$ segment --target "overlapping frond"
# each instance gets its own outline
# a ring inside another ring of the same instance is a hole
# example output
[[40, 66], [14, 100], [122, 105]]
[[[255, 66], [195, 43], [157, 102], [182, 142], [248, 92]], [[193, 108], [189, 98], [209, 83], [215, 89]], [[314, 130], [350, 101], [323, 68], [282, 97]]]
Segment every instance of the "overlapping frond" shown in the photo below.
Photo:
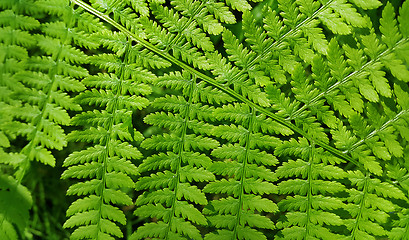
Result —
[[214, 135], [229, 142], [212, 151], [212, 155], [219, 160], [214, 162], [210, 169], [219, 179], [206, 185], [204, 192], [219, 195], [218, 199], [211, 201], [204, 211], [211, 226], [216, 230], [206, 235], [205, 239], [267, 239], [263, 233], [264, 229], [271, 230], [275, 228], [273, 222], [265, 215], [277, 212], [278, 207], [272, 200], [265, 196], [277, 193], [277, 188], [273, 183], [277, 178], [270, 168], [278, 163], [276, 157], [269, 153], [282, 142], [272, 134], [288, 133], [285, 127], [277, 125], [261, 114], [257, 114], [255, 110], [243, 104], [229, 104], [215, 110], [214, 117], [220, 121], [230, 123], [218, 126], [212, 131]]
[[293, 155], [297, 160], [290, 160], [279, 167], [276, 172], [278, 178], [283, 180], [278, 184], [278, 188], [281, 195], [286, 196], [286, 198], [278, 203], [281, 211], [286, 212], [285, 216], [277, 225], [279, 229], [282, 229], [279, 235], [276, 239], [343, 239], [343, 236], [334, 229], [344, 226], [344, 222], [340, 215], [340, 210], [345, 209], [346, 205], [341, 199], [342, 193], [345, 193], [346, 189], [344, 185], [338, 181], [346, 178], [347, 174], [344, 170], [331, 164], [334, 160], [332, 156], [321, 149], [309, 144], [303, 137], [297, 141], [291, 141], [280, 146], [275, 153], [281, 156]]
[[345, 225], [349, 230], [351, 239], [376, 239], [375, 236], [384, 236], [392, 234], [383, 225], [387, 223], [389, 215], [400, 208], [392, 202], [397, 199], [408, 201], [403, 192], [391, 184], [386, 182], [382, 182], [378, 179], [371, 178], [368, 174], [366, 175], [359, 171], [350, 171], [347, 175], [349, 180], [355, 188], [349, 189], [349, 196], [347, 200], [349, 203], [345, 209], [347, 210], [352, 218], [345, 220]]
[[25, 14], [24, 9], [20, 8], [17, 3], [10, 1], [0, 6], [0, 97], [0, 129], [1, 141], [0, 146], [1, 158], [0, 163], [12, 166], [12, 168], [17, 168], [21, 162], [24, 156], [7, 149], [14, 143], [10, 143], [17, 137], [17, 132], [14, 126], [21, 124], [21, 122], [13, 116], [17, 112], [19, 112], [22, 105], [21, 99], [19, 99], [17, 94], [23, 87], [16, 78], [16, 73], [22, 72], [28, 70], [25, 63], [29, 58], [28, 52], [35, 47], [36, 39], [32, 31], [36, 30], [41, 26], [38, 20]]
[[[9, 10], [2, 12], [3, 24], [8, 23], [12, 26], [24, 30], [39, 29], [43, 30], [43, 35], [31, 35], [27, 32], [16, 29], [8, 34], [1, 35], [10, 39], [5, 41], [17, 41], [8, 43], [14, 49], [5, 49], [4, 53], [15, 52], [11, 55], [6, 53], [5, 59], [10, 58], [20, 61], [28, 52], [19, 46], [27, 47], [37, 45], [44, 56], [25, 58], [22, 62], [13, 62], [13, 68], [23, 67], [23, 69], [16, 69], [9, 72], [9, 78], [13, 71], [17, 71], [12, 77], [12, 82], [8, 83], [12, 88], [13, 96], [22, 104], [12, 112], [14, 120], [7, 125], [7, 130], [15, 135], [23, 136], [28, 142], [21, 148], [19, 168], [16, 174], [20, 182], [29, 168], [30, 162], [35, 160], [51, 166], [55, 166], [55, 159], [50, 150], [54, 149], [61, 150], [67, 143], [62, 126], [69, 124], [70, 118], [67, 111], [72, 110], [76, 111], [81, 110], [80, 106], [72, 101], [67, 93], [81, 91], [85, 87], [76, 79], [87, 75], [87, 70], [77, 65], [86, 62], [86, 54], [71, 46], [74, 38], [70, 33], [78, 31], [75, 27], [76, 19], [80, 18], [81, 11], [62, 7], [68, 5], [68, 1], [52, 2], [38, 1], [36, 7], [32, 6], [36, 10], [26, 10], [29, 11], [42, 12], [50, 14], [60, 14], [64, 17], [59, 21], [46, 23], [40, 26], [39, 22], [33, 18], [15, 15]], [[53, 4], [58, 4], [63, 10], [57, 13], [52, 9]], [[59, 34], [52, 30], [57, 24], [59, 28]], [[85, 33], [80, 38], [87, 39]], [[16, 36], [9, 35], [16, 33]]]
[[[215, 180], [213, 173], [209, 171], [212, 161], [208, 155], [209, 151], [219, 146], [219, 142], [209, 137], [215, 126], [206, 122], [212, 117], [213, 109], [206, 105], [212, 102], [217, 92], [201, 83], [197, 83], [198, 80], [186, 72], [172, 72], [158, 78], [156, 84], [159, 86], [181, 91], [181, 95], [168, 95], [155, 99], [152, 106], [159, 111], [146, 116], [144, 120], [148, 124], [166, 129], [169, 133], [154, 135], [143, 142], [141, 146], [149, 150], [155, 150], [159, 152], [145, 159], [139, 167], [139, 171], [145, 175], [137, 181], [136, 189], [144, 192], [135, 200], [138, 207], [135, 211], [135, 215], [146, 218], [156, 218], [156, 222], [148, 223], [138, 229], [131, 239], [141, 239], [149, 237], [164, 239], [202, 239], [202, 235], [197, 226], [207, 226], [207, 220], [201, 212], [201, 206], [207, 205], [208, 201], [200, 186], [204, 183]], [[223, 98], [223, 94], [219, 92], [219, 102], [226, 102], [227, 97]]]
[[[75, 116], [72, 121], [73, 125], [85, 127], [84, 129], [70, 133], [69, 139], [91, 144], [87, 149], [72, 153], [64, 162], [64, 166], [69, 168], [63, 173], [62, 178], [75, 178], [83, 180], [71, 186], [68, 190], [67, 195], [76, 195], [82, 197], [72, 203], [67, 212], [69, 218], [63, 226], [67, 228], [75, 228], [71, 238], [76, 239], [107, 239], [122, 238], [123, 234], [118, 224], [125, 225], [126, 221], [125, 215], [118, 206], [128, 206], [133, 204], [132, 200], [127, 194], [127, 190], [135, 188], [132, 177], [138, 174], [137, 168], [133, 163], [143, 155], [134, 145], [143, 139], [143, 135], [134, 128], [132, 117], [134, 112], [146, 108], [149, 104], [149, 100], [145, 97], [151, 93], [151, 87], [145, 83], [153, 81], [156, 77], [149, 71], [134, 63], [133, 59], [137, 59], [139, 48], [135, 46], [122, 34], [105, 30], [94, 37], [106, 47], [115, 51], [115, 53], [106, 53], [90, 57], [91, 62], [107, 72], [86, 77], [82, 82], [90, 89], [83, 92], [76, 97], [77, 103], [94, 107], [93, 111], [85, 111]], [[158, 59], [156, 65], [160, 66], [167, 63]], [[142, 66], [147, 61], [143, 58], [139, 58]], [[154, 58], [148, 54], [148, 57]]]

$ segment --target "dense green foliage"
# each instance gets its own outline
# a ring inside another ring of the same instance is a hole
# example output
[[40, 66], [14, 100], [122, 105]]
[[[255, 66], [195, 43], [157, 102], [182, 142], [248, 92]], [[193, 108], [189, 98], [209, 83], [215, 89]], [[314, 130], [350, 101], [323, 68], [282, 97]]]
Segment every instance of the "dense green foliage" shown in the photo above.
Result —
[[409, 237], [409, 1], [348, 0], [267, 0], [262, 2], [242, 0], [150, 0], [1, 0], [0, 5], [0, 239], [209, 239], [348, 239], [357, 240], [384, 239], [401, 240]]

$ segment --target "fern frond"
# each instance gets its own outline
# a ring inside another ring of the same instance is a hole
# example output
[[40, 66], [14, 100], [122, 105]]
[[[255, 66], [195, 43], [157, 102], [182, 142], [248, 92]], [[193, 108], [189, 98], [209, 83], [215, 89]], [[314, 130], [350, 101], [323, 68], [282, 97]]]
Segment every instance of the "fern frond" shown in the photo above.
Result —
[[[215, 128], [213, 134], [218, 137], [223, 138], [235, 144], [233, 145], [224, 145], [212, 151], [212, 155], [221, 160], [220, 162], [214, 162], [210, 169], [213, 173], [227, 178], [208, 183], [204, 189], [205, 192], [215, 194], [226, 194], [227, 197], [212, 201], [209, 204], [204, 210], [211, 225], [217, 229], [216, 232], [210, 233], [206, 235], [205, 239], [218, 239], [222, 238], [247, 239], [245, 236], [255, 234], [258, 239], [266, 239], [265, 235], [259, 230], [253, 229], [254, 227], [260, 229], [273, 229], [274, 225], [270, 219], [266, 218], [262, 212], [269, 213], [279, 210], [273, 201], [265, 197], [261, 198], [262, 194], [270, 194], [275, 193], [277, 187], [270, 183], [276, 180], [276, 176], [265, 166], [269, 167], [277, 164], [277, 159], [272, 155], [265, 152], [260, 152], [255, 149], [271, 149], [282, 142], [271, 135], [265, 134], [257, 133], [257, 126], [262, 116], [255, 113], [255, 111], [243, 105], [238, 104], [236, 105], [229, 105], [215, 110], [216, 118], [233, 121], [235, 124], [227, 125], [222, 125]], [[266, 207], [260, 212], [259, 206], [260, 202], [266, 203]]]
[[[214, 126], [204, 121], [213, 112], [200, 111], [204, 107], [200, 99], [207, 99], [206, 95], [210, 93], [207, 88], [202, 88], [190, 74], [177, 72], [160, 77], [157, 82], [158, 86], [165, 86], [175, 89], [183, 89], [182, 96], [167, 96], [155, 99], [153, 106], [158, 109], [170, 111], [167, 113], [163, 112], [153, 113], [145, 117], [144, 122], [170, 130], [171, 134], [155, 135], [141, 143], [143, 148], [150, 149], [157, 149], [159, 153], [145, 159], [139, 167], [140, 172], [157, 171], [157, 173], [142, 177], [136, 184], [138, 190], [148, 190], [145, 194], [138, 197], [136, 203], [139, 207], [134, 211], [137, 216], [161, 219], [155, 225], [147, 224], [139, 228], [133, 236], [133, 239], [139, 239], [151, 236], [171, 239], [175, 237], [178, 239], [184, 237], [195, 239], [203, 239], [196, 225], [207, 225], [207, 221], [200, 211], [192, 204], [207, 205], [207, 200], [201, 189], [191, 185], [195, 182], [209, 182], [215, 179], [214, 175], [207, 170], [212, 161], [206, 154], [209, 150], [218, 146], [218, 142], [208, 137], [203, 137], [199, 135], [209, 135]], [[152, 230], [154, 228], [153, 232], [148, 232], [148, 229]]]
[[14, 78], [14, 74], [26, 70], [25, 62], [28, 58], [28, 51], [36, 42], [35, 37], [29, 30], [36, 30], [40, 25], [39, 21], [32, 17], [24, 15], [24, 10], [19, 8], [12, 9], [18, 4], [12, 1], [5, 3], [0, 12], [0, 30], [1, 34], [0, 41], [0, 74], [1, 104], [7, 104], [2, 106], [2, 125], [5, 126], [7, 122], [14, 122], [10, 117], [13, 111], [8, 112], [12, 106], [19, 107], [21, 100], [16, 99], [15, 92], [22, 87]]
[[[71, 195], [86, 196], [75, 201], [67, 211], [69, 218], [63, 226], [67, 228], [75, 228], [71, 238], [80, 239], [87, 238], [91, 239], [123, 237], [123, 233], [117, 224], [126, 225], [125, 215], [116, 205], [132, 205], [132, 200], [123, 189], [134, 188], [134, 182], [131, 176], [137, 175], [138, 171], [131, 160], [140, 158], [142, 155], [132, 143], [142, 140], [143, 136], [134, 129], [132, 122], [132, 112], [146, 107], [150, 103], [144, 96], [150, 94], [151, 88], [144, 83], [151, 82], [155, 75], [134, 65], [130, 61], [133, 49], [130, 41], [126, 39], [123, 41], [104, 42], [116, 50], [123, 49], [116, 54], [108, 53], [92, 58], [92, 62], [96, 65], [106, 69], [111, 73], [92, 75], [83, 80], [84, 85], [92, 89], [79, 94], [76, 99], [80, 104], [94, 106], [103, 109], [84, 112], [75, 116], [71, 123], [86, 128], [81, 131], [75, 131], [68, 135], [70, 139], [94, 144], [94, 146], [72, 154], [65, 160], [64, 165], [68, 167], [61, 177], [84, 179], [84, 181], [71, 186], [67, 193]], [[116, 34], [104, 30], [98, 38], [104, 37], [120, 37]]]
[[358, 189], [351, 189], [349, 192], [350, 196], [347, 201], [352, 204], [348, 204], [346, 209], [351, 215], [353, 219], [349, 219], [345, 221], [345, 225], [351, 233], [351, 238], [361, 238], [376, 239], [372, 236], [383, 236], [389, 233], [380, 225], [386, 222], [388, 217], [388, 213], [393, 212], [396, 207], [389, 199], [406, 199], [403, 193], [397, 188], [389, 184], [366, 176], [360, 172], [349, 172], [349, 178], [351, 182]]
[[[17, 179], [20, 183], [29, 168], [30, 161], [36, 160], [52, 166], [55, 166], [55, 160], [49, 149], [56, 149], [61, 150], [66, 144], [65, 135], [61, 126], [68, 125], [70, 117], [67, 113], [67, 106], [71, 106], [78, 111], [78, 105], [72, 103], [71, 99], [66, 95], [65, 91], [81, 91], [85, 87], [74, 79], [67, 80], [70, 84], [60, 89], [56, 80], [63, 77], [57, 73], [56, 68], [57, 64], [46, 69], [36, 68], [36, 64], [27, 55], [27, 51], [21, 47], [30, 49], [36, 44], [47, 47], [43, 53], [52, 55], [53, 61], [60, 61], [64, 62], [63, 58], [64, 52], [71, 52], [62, 50], [59, 57], [58, 53], [62, 47], [59, 40], [46, 37], [40, 37], [32, 34], [27, 30], [39, 30], [40, 22], [32, 17], [25, 16], [11, 10], [6, 10], [1, 12], [1, 25], [6, 27], [2, 28], [3, 34], [2, 42], [16, 47], [4, 48], [5, 52], [2, 67], [6, 67], [3, 72], [10, 72], [17, 71], [14, 75], [3, 78], [1, 85], [9, 86], [7, 79], [13, 80], [12, 97], [23, 104], [18, 106], [13, 114], [13, 119], [10, 123], [5, 125], [9, 136], [22, 135], [26, 140], [20, 151], [20, 156], [26, 156], [20, 160], [16, 174]], [[8, 68], [8, 58], [14, 60], [24, 61], [24, 64], [15, 63], [13, 68]], [[35, 7], [29, 2], [26, 3], [36, 9], [34, 12], [41, 10], [40, 3]], [[19, 8], [15, 7], [18, 11], [25, 11], [23, 5]], [[42, 40], [47, 41], [47, 44], [39, 44]], [[79, 58], [77, 62], [83, 62], [84, 59]], [[11, 50], [16, 52], [12, 54], [7, 54]], [[9, 32], [13, 28], [19, 28], [14, 31]], [[77, 56], [79, 52], [77, 49]]]
[[[36, 127], [30, 135], [35, 137], [28, 140], [32, 141], [23, 150], [27, 156], [36, 156], [37, 160], [53, 165], [55, 161], [49, 151], [41, 147], [44, 146], [50, 149], [54, 148], [59, 149], [66, 145], [65, 136], [59, 124], [63, 124], [67, 125], [69, 121], [69, 117], [66, 111], [67, 109], [80, 110], [79, 106], [72, 101], [65, 92], [58, 89], [62, 76], [58, 75], [56, 67], [60, 64], [56, 64], [49, 69], [49, 75], [27, 72], [16, 75], [17, 79], [26, 86], [27, 90], [23, 90], [24, 94], [20, 99], [33, 105], [34, 109], [38, 109], [38, 115], [41, 118], [35, 117], [29, 119]], [[40, 48], [51, 55], [50, 59], [53, 63], [60, 62], [71, 65], [70, 62], [81, 63], [85, 62], [86, 58], [78, 50], [66, 48], [61, 42], [67, 40], [54, 39], [45, 37], [38, 39]], [[84, 89], [83, 85], [72, 78], [68, 78], [69, 85], [65, 85], [62, 89], [70, 91], [80, 91]], [[43, 69], [37, 69], [34, 64], [31, 68], [40, 71]], [[41, 90], [41, 92], [36, 91]]]
[[[332, 226], [342, 226], [344, 223], [336, 210], [345, 208], [345, 203], [333, 196], [335, 196], [345, 191], [345, 186], [336, 180], [344, 179], [347, 175], [341, 168], [325, 163], [325, 158], [323, 154], [318, 154], [323, 149], [316, 149], [305, 141], [301, 140], [298, 142], [294, 141], [286, 145], [285, 148], [302, 148], [306, 150], [302, 151], [292, 151], [295, 156], [302, 159], [290, 160], [279, 167], [276, 172], [278, 179], [291, 178], [278, 183], [279, 193], [288, 195], [285, 200], [280, 201], [278, 205], [282, 211], [288, 211], [285, 218], [278, 223], [278, 227], [282, 229], [280, 239], [318, 238], [319, 239], [341, 239], [342, 235], [331, 230]], [[285, 154], [278, 148], [275, 152], [280, 155]]]

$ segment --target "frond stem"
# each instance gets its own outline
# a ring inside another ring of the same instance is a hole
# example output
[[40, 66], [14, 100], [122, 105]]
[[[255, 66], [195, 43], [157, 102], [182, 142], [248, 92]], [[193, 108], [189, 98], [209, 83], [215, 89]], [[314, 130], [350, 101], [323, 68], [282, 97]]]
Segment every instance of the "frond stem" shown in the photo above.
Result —
[[185, 113], [183, 126], [182, 127], [181, 138], [178, 150], [178, 161], [176, 169], [176, 177], [175, 188], [173, 189], [174, 193], [174, 194], [171, 205], [172, 206], [171, 213], [168, 224], [164, 239], [168, 240], [172, 240], [174, 239], [169, 239], [169, 232], [171, 231], [172, 227], [172, 220], [175, 216], [175, 209], [177, 197], [178, 186], [180, 182], [180, 170], [182, 162], [182, 156], [184, 149], [185, 137], [187, 133], [187, 125], [189, 117], [189, 113], [193, 98], [192, 96], [193, 94], [194, 88], [196, 81], [197, 80], [193, 77], [191, 85], [189, 87], [189, 96], [188, 105]]
[[[112, 129], [115, 122], [115, 118], [116, 112], [118, 108], [118, 101], [116, 97], [115, 98], [114, 103], [111, 110], [111, 116], [110, 120], [107, 124], [107, 130], [108, 135], [104, 141], [104, 148], [105, 150], [101, 160], [103, 163], [103, 169], [101, 179], [101, 184], [102, 188], [99, 197], [100, 197], [99, 202], [99, 207], [100, 211], [98, 212], [97, 229], [99, 230], [101, 227], [102, 211], [101, 211], [104, 200], [104, 191], [106, 184], [107, 163], [108, 163], [110, 143], [112, 138]], [[114, 95], [117, 96], [121, 94], [122, 88], [123, 79], [125, 74], [125, 69], [123, 65], [120, 67], [119, 86], [113, 90]], [[129, 49], [132, 42], [128, 41], [122, 61], [126, 64], [128, 59]], [[95, 239], [98, 239], [98, 230], [96, 233]]]
[[314, 163], [314, 152], [315, 146], [314, 142], [310, 142], [310, 150], [307, 174], [308, 187], [307, 194], [307, 208], [306, 212], [307, 216], [307, 220], [305, 228], [306, 230], [306, 236], [308, 236], [309, 232], [308, 234], [310, 223], [311, 212], [312, 204], [312, 180], [313, 182], [312, 175], [312, 166]]
[[248, 161], [250, 146], [250, 137], [252, 133], [253, 129], [253, 125], [256, 112], [255, 108], [251, 108], [251, 116], [249, 122], [248, 129], [248, 133], [246, 137], [246, 139], [245, 156], [243, 160], [241, 172], [240, 187], [240, 192], [239, 201], [236, 219], [236, 223], [234, 227], [233, 235], [233, 239], [238, 239], [237, 232], [237, 228], [240, 223], [241, 213], [242, 213], [244, 192], [244, 187], [246, 176], [246, 169]]
[[356, 220], [353, 228], [351, 232], [351, 239], [355, 239], [356, 237], [355, 235], [357, 230], [359, 226], [359, 221], [361, 220], [362, 216], [362, 212], [365, 207], [365, 200], [368, 193], [368, 183], [369, 173], [367, 173], [365, 177], [365, 182], [362, 192], [363, 190], [363, 195], [359, 204], [359, 211], [356, 217]]

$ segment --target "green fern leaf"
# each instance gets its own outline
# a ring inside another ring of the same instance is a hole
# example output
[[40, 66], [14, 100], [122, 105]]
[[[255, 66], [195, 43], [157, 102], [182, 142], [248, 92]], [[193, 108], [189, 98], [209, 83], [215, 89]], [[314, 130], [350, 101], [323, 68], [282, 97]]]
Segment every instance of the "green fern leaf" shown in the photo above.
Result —
[[[218, 237], [223, 238], [228, 236], [241, 239], [251, 232], [264, 239], [264, 235], [257, 230], [253, 231], [250, 227], [265, 228], [271, 229], [275, 227], [269, 219], [255, 212], [256, 207], [252, 205], [251, 199], [255, 198], [268, 204], [270, 207], [264, 208], [270, 212], [277, 210], [276, 205], [268, 199], [260, 198], [256, 195], [270, 194], [276, 192], [276, 187], [268, 181], [276, 181], [275, 176], [266, 167], [254, 165], [254, 161], [261, 155], [257, 155], [258, 151], [253, 151], [253, 148], [270, 148], [276, 146], [281, 142], [273, 137], [252, 132], [258, 116], [251, 109], [238, 105], [228, 105], [214, 111], [218, 118], [233, 121], [235, 124], [220, 126], [215, 129], [213, 135], [226, 139], [230, 142], [239, 142], [235, 145], [225, 145], [213, 151], [212, 154], [221, 159], [231, 159], [215, 163], [209, 168], [213, 173], [230, 178], [226, 179], [217, 180], [208, 184], [204, 189], [205, 193], [226, 194], [233, 197], [222, 198], [211, 202], [205, 210], [211, 225], [219, 229], [228, 229], [232, 231], [218, 230], [218, 234], [211, 233], [206, 235], [205, 239], [212, 239]], [[261, 162], [267, 165], [272, 165], [276, 164], [275, 158], [264, 153]]]
[[350, 24], [354, 27], [366, 27], [366, 21], [362, 16], [362, 15], [357, 12], [355, 8], [353, 8], [351, 4], [347, 3], [345, 3], [347, 2], [342, 0], [340, 1], [334, 1], [334, 2], [330, 4], [330, 7], [343, 18], [346, 22]]
[[[384, 223], [388, 217], [387, 212], [391, 212], [395, 207], [393, 203], [386, 199], [382, 198], [378, 195], [382, 194], [383, 196], [397, 199], [406, 198], [401, 191], [392, 185], [386, 183], [382, 183], [378, 180], [369, 178], [360, 172], [351, 173], [350, 179], [353, 185], [357, 186], [358, 190], [362, 190], [363, 192], [352, 189], [348, 201], [352, 203], [346, 208], [354, 219], [348, 220], [345, 223], [347, 227], [351, 232], [352, 237], [360, 238], [364, 237], [374, 238], [369, 236], [381, 236], [387, 234], [387, 231], [378, 223]], [[368, 221], [367, 218], [374, 219], [374, 222]], [[367, 205], [363, 205], [364, 201], [365, 201]]]
[[[327, 165], [315, 158], [315, 150], [312, 145], [303, 151], [290, 151], [296, 156], [309, 159], [309, 161], [299, 159], [296, 161], [291, 160], [279, 167], [277, 171], [278, 178], [295, 176], [303, 178], [291, 179], [281, 182], [278, 186], [281, 193], [286, 194], [294, 193], [295, 197], [288, 196], [287, 198], [279, 203], [279, 208], [289, 211], [284, 222], [279, 222], [279, 228], [283, 228], [282, 233], [284, 239], [299, 239], [295, 232], [299, 232], [303, 238], [311, 237], [321, 239], [328, 237], [335, 239], [341, 239], [340, 235], [331, 231], [330, 229], [326, 229], [325, 226], [339, 226], [343, 225], [343, 220], [336, 214], [332, 211], [335, 209], [345, 208], [345, 204], [334, 197], [326, 196], [328, 194], [333, 195], [345, 191], [344, 186], [335, 181], [329, 181], [332, 179], [343, 179], [348, 175], [341, 169], [331, 165]], [[295, 141], [290, 144], [297, 148], [302, 146], [297, 146]], [[300, 143], [305, 143], [305, 141], [300, 141]], [[306, 178], [308, 180], [301, 180]]]
[[18, 183], [16, 180], [9, 176], [0, 176], [0, 219], [1, 223], [0, 228], [0, 234], [5, 240], [12, 239], [17, 239], [23, 235], [29, 219], [29, 210], [31, 207], [33, 201], [30, 193], [27, 188]]
[[[39, 47], [38, 50], [45, 56], [42, 58], [33, 58], [25, 60], [25, 70], [22, 69], [12, 77], [19, 84], [13, 89], [15, 98], [25, 104], [25, 107], [20, 109], [28, 112], [13, 116], [18, 123], [20, 121], [29, 123], [26, 128], [22, 123], [23, 129], [17, 130], [12, 130], [26, 136], [27, 141], [23, 146], [20, 153], [26, 156], [21, 162], [16, 174], [18, 181], [21, 181], [28, 170], [30, 166], [30, 161], [36, 160], [45, 164], [55, 166], [55, 159], [50, 150], [53, 149], [61, 150], [67, 143], [62, 125], [69, 125], [70, 118], [67, 112], [69, 110], [82, 110], [78, 104], [73, 103], [67, 92], [83, 91], [84, 87], [75, 77], [61, 72], [58, 68], [64, 65], [79, 69], [84, 73], [82, 75], [87, 74], [86, 69], [74, 65], [86, 62], [85, 55], [77, 49], [70, 46], [71, 39], [58, 36], [51, 31], [44, 31], [44, 36], [39, 35], [35, 36], [26, 31], [16, 30], [16, 37], [20, 38], [16, 43], [9, 42], [9, 44], [15, 44], [23, 46], [27, 48], [35, 44]], [[31, 17], [27, 17], [14, 13], [11, 10], [2, 12], [2, 19], [7, 21], [11, 24], [10, 27], [2, 28], [1, 31], [9, 29], [12, 25], [21, 29], [28, 30], [36, 29], [40, 31], [40, 27], [46, 27]], [[47, 11], [46, 8], [41, 8], [43, 2], [36, 2], [37, 6], [32, 8], [39, 8], [43, 11]], [[66, 25], [74, 28], [75, 20], [66, 21]], [[65, 9], [61, 14], [63, 15], [73, 11], [70, 9]], [[47, 62], [49, 66], [39, 66], [39, 62]], [[67, 78], [67, 84], [61, 84], [61, 78]], [[9, 33], [1, 36], [10, 37], [15, 33]], [[24, 56], [20, 54], [15, 56], [20, 58]], [[16, 9], [23, 10], [24, 6]], [[2, 22], [3, 26], [7, 22]], [[65, 28], [65, 32], [69, 31]], [[2, 41], [10, 41], [6, 39]], [[50, 65], [51, 62], [55, 63]]]
[[377, 8], [383, 4], [380, 1], [376, 0], [363, 1], [361, 0], [352, 0], [353, 3], [359, 7], [366, 10], [367, 9], [373, 9]]
[[399, 10], [400, 15], [398, 17], [399, 24], [399, 28], [403, 36], [407, 38], [409, 36], [407, 28], [409, 22], [407, 16], [409, 15], [408, 8], [408, 3], [406, 2], [404, 2]]
[[[405, 239], [409, 230], [407, 206], [409, 185], [407, 160], [409, 135], [408, 8], [408, 2], [381, 3], [377, 0], [296, 0], [260, 1], [232, 0], [224, 1], [172, 0], [143, 1], [91, 0], [89, 5], [81, 0], [55, 0], [23, 1], [3, 0], [0, 4], [0, 171], [17, 174], [17, 187], [24, 179], [33, 160], [53, 166], [58, 164], [53, 155], [61, 156], [66, 145], [77, 148], [64, 162], [63, 180], [76, 178], [66, 193], [78, 197], [69, 207], [64, 227], [72, 229], [71, 239], [159, 238], [166, 239], [372, 239], [378, 238]], [[23, 236], [25, 225], [6, 218], [8, 238]], [[125, 213], [135, 205], [136, 224]], [[137, 191], [134, 201], [132, 189]], [[147, 129], [142, 134], [136, 129]], [[130, 236], [131, 229], [137, 230]]]
[[[160, 153], [146, 159], [140, 166], [140, 171], [157, 170], [156, 174], [140, 178], [136, 185], [137, 190], [151, 189], [151, 191], [138, 197], [136, 204], [140, 206], [136, 209], [135, 214], [150, 217], [158, 217], [163, 220], [157, 224], [168, 226], [164, 229], [155, 229], [154, 235], [145, 231], [151, 229], [154, 225], [147, 224], [139, 228], [133, 236], [136, 239], [151, 236], [157, 236], [165, 238], [170, 238], [174, 237], [178, 239], [183, 237], [195, 239], [202, 239], [199, 230], [192, 223], [206, 226], [207, 222], [198, 209], [192, 204], [206, 205], [208, 201], [201, 189], [191, 185], [192, 182], [206, 182], [214, 180], [214, 175], [207, 170], [211, 162], [208, 156], [201, 152], [217, 147], [218, 142], [208, 137], [196, 136], [198, 134], [210, 134], [213, 126], [204, 122], [205, 114], [200, 113], [201, 104], [194, 101], [207, 98], [208, 90], [199, 88], [195, 80], [187, 73], [173, 73], [159, 78], [158, 84], [177, 89], [183, 89], [182, 96], [166, 96], [155, 100], [153, 106], [162, 110], [167, 110], [171, 112], [152, 113], [145, 118], [146, 123], [170, 129], [171, 134], [154, 135], [141, 143], [142, 147], [149, 149], [156, 149], [160, 151], [172, 151], [165, 153]], [[146, 215], [146, 208], [157, 208], [157, 206], [165, 207], [165, 211], [169, 213], [165, 217], [158, 211]], [[159, 203], [162, 205], [142, 205], [151, 202]], [[200, 121], [190, 120], [197, 116], [201, 116]]]
[[[121, 36], [115, 35], [103, 30], [101, 38], [104, 34], [112, 41], [105, 40], [104, 44], [109, 45], [113, 50], [117, 50], [117, 55], [107, 53], [93, 58], [92, 62], [112, 73], [90, 76], [83, 81], [86, 86], [93, 89], [82, 93], [76, 98], [79, 103], [96, 106], [103, 109], [80, 113], [74, 117], [72, 123], [86, 128], [81, 131], [73, 131], [68, 138], [79, 141], [94, 143], [94, 146], [70, 155], [63, 164], [69, 168], [62, 174], [62, 178], [77, 178], [86, 180], [70, 187], [66, 193], [70, 195], [86, 196], [75, 201], [67, 211], [69, 218], [63, 227], [69, 228], [75, 228], [71, 238], [113, 239], [113, 237], [123, 237], [123, 233], [117, 224], [126, 225], [126, 219], [124, 213], [116, 206], [121, 205], [132, 205], [131, 197], [119, 189], [134, 188], [134, 181], [130, 176], [138, 174], [137, 169], [130, 159], [141, 157], [141, 153], [130, 142], [139, 141], [143, 138], [141, 134], [135, 130], [132, 124], [132, 111], [145, 108], [150, 102], [142, 96], [150, 94], [151, 90], [144, 82], [152, 81], [155, 76], [148, 71], [129, 63], [135, 49], [125, 40], [125, 46], [121, 40]], [[99, 204], [94, 204], [90, 199], [97, 200]]]

